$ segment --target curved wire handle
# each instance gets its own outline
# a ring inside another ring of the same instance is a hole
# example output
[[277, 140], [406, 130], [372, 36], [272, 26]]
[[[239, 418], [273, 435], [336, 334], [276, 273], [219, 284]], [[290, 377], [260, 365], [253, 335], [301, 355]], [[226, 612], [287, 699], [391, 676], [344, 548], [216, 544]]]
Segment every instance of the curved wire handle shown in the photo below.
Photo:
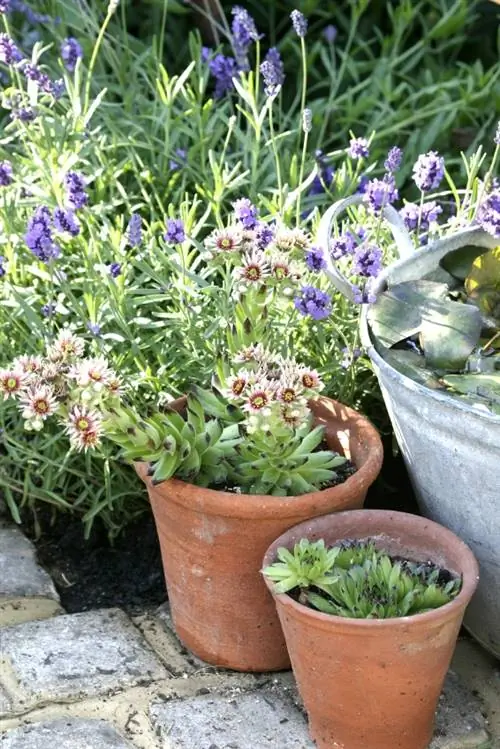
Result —
[[[331, 256], [329, 249], [331, 230], [332, 225], [339, 215], [351, 206], [358, 205], [363, 202], [363, 195], [354, 195], [336, 202], [324, 214], [319, 224], [317, 234], [318, 244], [324, 249], [324, 258], [327, 266], [325, 271], [331, 281], [341, 293], [351, 301], [355, 301], [352, 286], [335, 265]], [[414, 254], [415, 248], [412, 240], [398, 212], [392, 206], [388, 205], [383, 208], [383, 216], [389, 224], [400, 258], [404, 258]]]

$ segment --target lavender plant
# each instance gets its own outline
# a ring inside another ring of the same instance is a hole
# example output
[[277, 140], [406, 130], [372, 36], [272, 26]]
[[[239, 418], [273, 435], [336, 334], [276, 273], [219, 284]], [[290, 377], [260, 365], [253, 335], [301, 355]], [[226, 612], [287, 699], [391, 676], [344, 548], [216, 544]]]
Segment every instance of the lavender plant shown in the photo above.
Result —
[[[127, 397], [141, 414], [150, 414], [197, 383], [207, 387], [219, 356], [229, 357], [257, 341], [320, 372], [327, 393], [355, 406], [375, 391], [367, 362], [356, 357], [355, 308], [338, 296], [332, 296], [321, 273], [325, 260], [313, 239], [320, 206], [361, 186], [394, 132], [416, 133], [408, 147], [416, 153], [426, 136], [414, 124], [425, 121], [429, 138], [464, 114], [483, 127], [490, 123], [487, 115], [475, 116], [485, 101], [491, 109], [496, 73], [461, 68], [453, 85], [437, 87], [415, 74], [424, 41], [409, 52], [402, 46], [408, 19], [395, 13], [390, 56], [382, 54], [365, 73], [367, 42], [357, 42], [364, 11], [354, 3], [351, 18], [340, 19], [339, 30], [353, 29], [344, 50], [310, 26], [300, 35], [287, 17], [288, 32], [273, 45], [245, 9], [237, 9], [217, 26], [218, 45], [204, 50], [197, 35], [192, 35], [184, 54], [174, 45], [185, 9], [174, 2], [155, 4], [140, 31], [154, 30], [155, 38], [138, 34], [137, 11], [125, 3], [53, 1], [35, 3], [12, 1], [0, 9], [3, 136], [0, 140], [0, 368], [22, 353], [40, 357], [46, 341], [53, 344], [61, 330], [70, 329], [85, 339], [90, 358], [104, 357], [127, 384]], [[145, 507], [134, 473], [116, 459], [109, 444], [68, 457], [57, 419], [45, 420], [43, 430], [26, 432], [15, 408], [0, 412], [1, 489], [16, 520], [22, 508], [43, 502], [82, 514], [87, 532], [99, 516], [113, 533]], [[382, 107], [377, 85], [383, 72], [405, 68], [405, 91], [395, 87]], [[233, 254], [220, 252], [214, 237], [227, 231], [244, 236]], [[352, 158], [345, 149], [349, 137], [367, 140], [371, 155]], [[302, 239], [294, 246], [270, 241], [278, 234]], [[339, 119], [333, 129], [318, 113], [335, 110]], [[295, 95], [292, 70], [301, 68], [300, 91]], [[465, 100], [455, 98], [456, 87], [465, 86], [472, 92]], [[238, 214], [230, 220], [232, 204], [238, 200]], [[370, 135], [379, 124], [382, 137]], [[432, 54], [441, 54], [437, 41]]]

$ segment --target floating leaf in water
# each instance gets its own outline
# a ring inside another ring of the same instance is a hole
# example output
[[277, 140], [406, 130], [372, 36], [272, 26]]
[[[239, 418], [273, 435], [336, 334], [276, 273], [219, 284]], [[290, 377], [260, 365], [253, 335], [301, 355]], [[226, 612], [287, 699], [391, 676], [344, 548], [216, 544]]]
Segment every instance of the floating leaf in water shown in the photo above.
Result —
[[479, 342], [482, 326], [481, 314], [476, 307], [455, 302], [444, 301], [437, 304], [433, 303], [428, 309], [422, 311], [422, 322], [420, 332], [420, 342], [425, 354], [426, 363], [429, 367], [439, 370], [447, 370], [456, 371], [464, 369], [467, 360]]
[[381, 356], [396, 370], [414, 381], [432, 389], [445, 389], [444, 386], [432, 371], [426, 367], [424, 356], [417, 353], [409, 349], [386, 349]]
[[441, 380], [447, 385], [457, 391], [465, 395], [478, 397], [489, 401], [493, 404], [500, 405], [500, 371], [496, 374], [477, 374], [447, 375]]
[[379, 342], [388, 348], [410, 337], [419, 331], [422, 318], [422, 309], [426, 308], [435, 300], [445, 300], [449, 288], [444, 284], [421, 280], [405, 282], [396, 285], [380, 295], [375, 303], [369, 307], [368, 320], [374, 335]]

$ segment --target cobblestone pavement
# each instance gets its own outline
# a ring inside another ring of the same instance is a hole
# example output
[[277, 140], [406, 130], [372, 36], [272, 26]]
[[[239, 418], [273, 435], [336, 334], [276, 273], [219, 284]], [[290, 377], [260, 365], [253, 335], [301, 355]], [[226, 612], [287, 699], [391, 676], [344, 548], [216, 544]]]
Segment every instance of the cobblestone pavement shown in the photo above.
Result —
[[[0, 524], [0, 749], [147, 749], [314, 749], [291, 673], [253, 675], [218, 670], [198, 660], [184, 649], [174, 634], [167, 605], [157, 611], [131, 619], [120, 609], [107, 609], [68, 615], [62, 610], [51, 578], [37, 564], [33, 546], [16, 527]], [[439, 707], [432, 749], [500, 749], [500, 675], [489, 658], [467, 639], [457, 648], [456, 671], [450, 671]]]

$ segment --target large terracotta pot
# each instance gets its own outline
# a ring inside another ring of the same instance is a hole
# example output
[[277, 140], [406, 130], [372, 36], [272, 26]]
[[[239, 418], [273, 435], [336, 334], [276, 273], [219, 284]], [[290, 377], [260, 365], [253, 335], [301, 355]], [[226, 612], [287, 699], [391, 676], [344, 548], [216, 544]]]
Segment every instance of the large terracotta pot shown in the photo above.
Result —
[[[431, 741], [436, 707], [453, 652], [465, 609], [478, 583], [478, 565], [469, 547], [450, 531], [428, 519], [403, 513], [379, 510], [364, 510], [339, 513], [310, 520], [286, 532], [271, 545], [264, 558], [264, 568], [275, 561], [277, 549], [283, 546], [290, 549], [302, 538], [313, 540], [324, 539], [327, 545], [334, 545], [342, 540], [375, 538], [378, 546], [393, 554], [420, 561], [432, 560], [436, 564], [464, 577], [461, 592], [452, 602], [438, 609], [414, 616], [380, 620], [351, 619], [323, 614], [300, 604], [288, 595], [274, 595], [298, 687], [308, 714], [310, 733], [320, 749], [425, 749]], [[272, 593], [273, 583], [265, 580]]]
[[289, 658], [274, 605], [260, 574], [261, 560], [269, 543], [287, 529], [308, 518], [340, 510], [362, 507], [367, 490], [379, 473], [384, 453], [378, 432], [367, 420], [355, 411], [327, 398], [321, 398], [311, 404], [316, 422], [326, 424], [325, 436], [331, 448], [345, 452], [359, 469], [341, 485], [301, 496], [284, 498], [254, 495], [243, 495], [201, 488], [173, 478], [153, 487], [143, 464], [136, 468], [147, 485], [160, 542], [164, 569], [174, 627], [182, 642], [201, 659], [214, 665], [245, 671], [265, 671], [286, 669], [289, 665]]

